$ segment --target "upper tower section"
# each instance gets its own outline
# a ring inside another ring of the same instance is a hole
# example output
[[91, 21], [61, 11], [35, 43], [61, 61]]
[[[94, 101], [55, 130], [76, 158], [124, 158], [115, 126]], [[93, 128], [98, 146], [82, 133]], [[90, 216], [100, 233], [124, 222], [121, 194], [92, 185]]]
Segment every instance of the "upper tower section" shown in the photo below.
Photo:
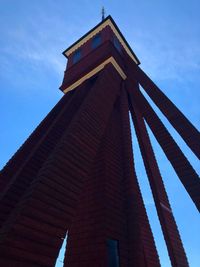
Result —
[[60, 88], [64, 93], [74, 89], [84, 81], [89, 78], [97, 74], [101, 70], [108, 64], [112, 64], [122, 77], [124, 79], [126, 79], [124, 62], [122, 57], [127, 53], [135, 63], [139, 65], [140, 63], [138, 59], [127, 42], [114, 21], [111, 16], [107, 16], [102, 22], [97, 25], [68, 48], [63, 52], [64, 56], [68, 59], [67, 65], [64, 76], [63, 82]]

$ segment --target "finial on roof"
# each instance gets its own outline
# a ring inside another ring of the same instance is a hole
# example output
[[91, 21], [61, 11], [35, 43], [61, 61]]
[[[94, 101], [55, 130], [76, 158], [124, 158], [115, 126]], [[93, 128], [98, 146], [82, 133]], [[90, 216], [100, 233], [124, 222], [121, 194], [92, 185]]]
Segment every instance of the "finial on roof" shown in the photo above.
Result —
[[102, 9], [102, 22], [105, 18], [105, 10], [103, 6]]

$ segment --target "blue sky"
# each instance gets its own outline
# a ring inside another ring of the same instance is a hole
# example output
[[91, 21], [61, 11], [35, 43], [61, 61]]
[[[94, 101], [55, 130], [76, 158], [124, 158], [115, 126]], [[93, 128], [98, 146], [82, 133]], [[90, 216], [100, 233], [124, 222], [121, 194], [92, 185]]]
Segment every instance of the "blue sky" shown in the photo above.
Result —
[[[0, 83], [1, 87], [0, 102], [0, 111], [3, 122], [0, 126], [0, 167], [2, 167], [38, 124], [63, 95], [58, 89], [62, 81], [66, 60], [61, 53], [70, 45], [98, 23], [101, 17], [100, 10], [104, 4], [107, 15], [111, 14], [127, 40], [141, 62], [141, 67], [192, 122], [196, 127], [200, 129], [200, 110], [199, 106], [200, 100], [200, 18], [199, 14], [200, 4], [199, 0], [175, 0], [162, 1], [154, 0], [95, 1], [83, 0], [72, 1], [62, 0], [36, 0], [32, 1], [22, 0], [0, 0]], [[199, 250], [200, 246], [200, 237], [199, 233], [200, 219], [198, 212], [179, 181], [170, 164], [166, 159], [161, 149], [150, 132], [165, 184], [168, 191], [169, 197], [191, 267], [198, 267], [200, 260]], [[160, 256], [162, 267], [169, 267], [170, 265], [150, 192], [138, 147], [133, 130], [133, 139], [136, 167], [144, 198]], [[200, 166], [196, 158], [166, 120], [164, 120], [167, 127], [190, 160], [196, 171], [200, 174]], [[159, 116], [163, 118], [160, 112], [156, 109]]]

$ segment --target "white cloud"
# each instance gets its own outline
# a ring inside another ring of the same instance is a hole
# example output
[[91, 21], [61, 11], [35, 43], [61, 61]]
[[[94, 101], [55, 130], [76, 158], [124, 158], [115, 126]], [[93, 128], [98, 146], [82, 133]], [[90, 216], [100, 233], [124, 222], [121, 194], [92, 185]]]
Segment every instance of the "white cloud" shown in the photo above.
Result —
[[179, 38], [180, 36], [169, 35], [169, 32], [165, 37], [164, 33], [159, 33], [154, 35], [147, 33], [136, 32], [134, 37], [134, 41], [129, 42], [134, 50], [141, 61], [141, 67], [152, 75], [153, 78], [157, 80], [163, 80], [174, 79], [177, 81], [182, 81], [187, 78], [190, 79], [190, 75], [199, 72], [200, 68], [200, 47], [198, 44], [198, 39], [185, 39], [184, 40], [185, 36]]

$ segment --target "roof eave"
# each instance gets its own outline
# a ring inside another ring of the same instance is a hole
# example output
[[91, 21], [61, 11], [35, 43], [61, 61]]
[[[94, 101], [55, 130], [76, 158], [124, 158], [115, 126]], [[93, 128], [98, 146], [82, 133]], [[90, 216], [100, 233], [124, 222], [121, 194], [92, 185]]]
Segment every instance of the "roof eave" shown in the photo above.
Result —
[[68, 58], [67, 53], [66, 55], [67, 51], [68, 51], [82, 40], [96, 29], [101, 25], [104, 23], [106, 22], [104, 21], [110, 20], [113, 25], [119, 34], [126, 45], [137, 62], [138, 66], [140, 63], [140, 61], [139, 60], [128, 43], [118, 27], [112, 17], [110, 15], [108, 16], [102, 21], [89, 31], [80, 38], [65, 50], [64, 50], [62, 54], [67, 58]]

